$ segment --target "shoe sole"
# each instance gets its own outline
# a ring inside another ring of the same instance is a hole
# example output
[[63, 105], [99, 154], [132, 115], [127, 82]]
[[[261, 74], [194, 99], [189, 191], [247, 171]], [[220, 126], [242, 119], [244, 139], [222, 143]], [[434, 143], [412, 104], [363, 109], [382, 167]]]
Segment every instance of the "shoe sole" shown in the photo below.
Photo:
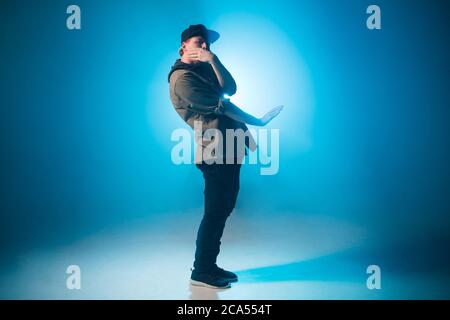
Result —
[[229, 278], [223, 277], [223, 279], [229, 282], [238, 282], [238, 278]]
[[225, 286], [217, 286], [211, 285], [207, 283], [194, 280], [192, 280], [191, 278], [190, 283], [195, 286], [211, 288], [216, 289], [223, 289], [230, 288], [231, 286], [229, 283]]

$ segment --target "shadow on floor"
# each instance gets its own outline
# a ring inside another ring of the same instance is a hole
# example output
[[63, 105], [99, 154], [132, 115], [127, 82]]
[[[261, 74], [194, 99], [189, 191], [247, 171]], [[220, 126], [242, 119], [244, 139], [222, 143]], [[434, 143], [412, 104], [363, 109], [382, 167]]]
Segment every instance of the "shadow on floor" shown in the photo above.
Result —
[[276, 265], [237, 271], [240, 283], [265, 282], [294, 281], [347, 281], [364, 283], [367, 278], [366, 269], [371, 263], [362, 259], [350, 259], [347, 253], [341, 253], [322, 256], [314, 259], [297, 261], [285, 264]]

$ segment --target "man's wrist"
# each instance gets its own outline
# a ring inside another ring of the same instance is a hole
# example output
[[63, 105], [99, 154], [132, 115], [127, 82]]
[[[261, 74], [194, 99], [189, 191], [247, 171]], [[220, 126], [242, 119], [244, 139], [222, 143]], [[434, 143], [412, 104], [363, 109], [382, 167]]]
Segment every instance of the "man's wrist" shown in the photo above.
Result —
[[210, 54], [212, 55], [210, 60], [209, 61], [210, 64], [214, 64], [218, 62], [218, 57], [213, 53]]

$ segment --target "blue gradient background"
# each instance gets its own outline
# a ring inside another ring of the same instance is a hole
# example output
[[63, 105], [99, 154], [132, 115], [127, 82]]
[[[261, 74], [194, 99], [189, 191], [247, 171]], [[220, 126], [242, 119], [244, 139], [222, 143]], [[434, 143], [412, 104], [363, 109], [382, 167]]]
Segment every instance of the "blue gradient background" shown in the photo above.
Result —
[[[195, 166], [173, 166], [170, 159], [172, 129], [185, 126], [171, 107], [168, 93], [167, 72], [177, 56], [180, 32], [189, 24], [202, 23], [219, 31], [223, 36], [212, 48], [236, 77], [239, 92], [233, 99], [247, 111], [261, 115], [272, 106], [283, 103], [286, 109], [270, 126], [281, 131], [280, 172], [274, 176], [260, 176], [258, 168], [249, 166], [243, 170], [239, 207], [245, 211], [293, 211], [323, 214], [355, 222], [367, 229], [368, 245], [358, 253], [365, 260], [376, 261], [390, 270], [450, 275], [450, 125], [449, 1], [375, 1], [382, 9], [382, 30], [369, 31], [365, 25], [368, 1], [191, 1], [188, 6], [186, 1], [80, 1], [83, 29], [71, 32], [65, 27], [67, 1], [14, 1], [3, 5], [0, 12], [1, 56], [1, 107], [0, 111], [1, 175], [1, 264], [0, 273], [13, 269], [20, 255], [37, 249], [61, 246], [106, 228], [144, 217], [182, 211], [187, 207], [202, 206], [201, 176]], [[440, 287], [448, 291], [448, 283], [441, 283]]]

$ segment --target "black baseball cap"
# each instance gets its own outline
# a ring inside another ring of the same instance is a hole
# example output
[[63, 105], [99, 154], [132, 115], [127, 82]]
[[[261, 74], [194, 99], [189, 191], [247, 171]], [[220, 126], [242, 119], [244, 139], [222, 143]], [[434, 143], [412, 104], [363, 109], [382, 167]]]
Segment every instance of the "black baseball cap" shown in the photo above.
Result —
[[197, 24], [195, 25], [191, 25], [181, 33], [181, 43], [186, 41], [190, 38], [196, 36], [202, 36], [205, 40], [206, 42], [211, 43], [215, 42], [220, 36], [221, 35], [217, 32], [212, 30], [207, 29], [203, 24]]

